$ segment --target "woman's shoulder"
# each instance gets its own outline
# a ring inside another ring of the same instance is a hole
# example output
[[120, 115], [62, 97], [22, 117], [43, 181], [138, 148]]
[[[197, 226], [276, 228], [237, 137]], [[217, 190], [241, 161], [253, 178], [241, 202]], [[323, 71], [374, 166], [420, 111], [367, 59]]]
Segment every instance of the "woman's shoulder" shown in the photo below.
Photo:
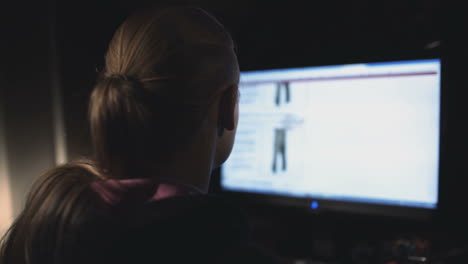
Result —
[[144, 219], [143, 223], [134, 228], [125, 241], [129, 241], [133, 257], [138, 256], [136, 260], [143, 260], [155, 256], [154, 260], [158, 260], [165, 263], [185, 263], [189, 262], [220, 263], [244, 263], [253, 260], [258, 263], [276, 263], [269, 256], [251, 244], [250, 238], [250, 230], [246, 216], [240, 208], [233, 203], [222, 197], [214, 195], [187, 195], [183, 196], [176, 196], [152, 202], [146, 207], [144, 215], [135, 215], [134, 218]]
[[[249, 227], [247, 218], [241, 208], [221, 196], [197, 194], [195, 195], [177, 196], [153, 202], [148, 205], [150, 209], [152, 216], [155, 220], [163, 222], [170, 227], [186, 229], [193, 227], [200, 231], [215, 232], [220, 235], [227, 235], [238, 236], [240, 240], [242, 237], [247, 238], [249, 231]], [[195, 229], [189, 232], [196, 232]]]

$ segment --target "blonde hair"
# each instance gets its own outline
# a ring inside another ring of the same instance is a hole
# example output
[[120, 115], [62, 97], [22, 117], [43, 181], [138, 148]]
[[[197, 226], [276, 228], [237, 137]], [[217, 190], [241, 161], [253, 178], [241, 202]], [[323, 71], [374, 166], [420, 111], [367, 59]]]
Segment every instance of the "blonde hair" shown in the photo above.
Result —
[[89, 114], [92, 138], [98, 163], [110, 177], [121, 178], [144, 177], [143, 168], [145, 164], [158, 162], [162, 164], [170, 161], [176, 151], [188, 145], [206, 117], [209, 106], [220, 93], [223, 85], [234, 78], [233, 73], [237, 66], [237, 61], [234, 51], [234, 45], [230, 35], [214, 17], [199, 8], [187, 7], [173, 7], [164, 9], [147, 11], [129, 18], [116, 31], [110, 43], [105, 59], [105, 68], [100, 77], [91, 96]]
[[[83, 160], [60, 166], [49, 170], [36, 181], [28, 195], [25, 207], [2, 239], [0, 246], [0, 264], [69, 263], [98, 263], [97, 249], [106, 249], [106, 243], [101, 242], [110, 238], [110, 233], [104, 232], [113, 222], [109, 209], [96, 192], [90, 188], [90, 183], [101, 179], [98, 171], [91, 161]], [[92, 260], [88, 254], [95, 255]]]

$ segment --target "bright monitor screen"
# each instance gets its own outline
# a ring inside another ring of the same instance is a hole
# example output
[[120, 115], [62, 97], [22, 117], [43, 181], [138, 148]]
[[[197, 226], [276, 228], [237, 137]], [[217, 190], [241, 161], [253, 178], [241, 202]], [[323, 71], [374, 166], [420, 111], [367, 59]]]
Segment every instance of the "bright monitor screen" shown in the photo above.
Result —
[[270, 70], [242, 72], [240, 80], [239, 119], [236, 138], [232, 154], [222, 168], [221, 184], [223, 189], [230, 191], [349, 202], [435, 209], [438, 201], [441, 68], [439, 59], [421, 60]]

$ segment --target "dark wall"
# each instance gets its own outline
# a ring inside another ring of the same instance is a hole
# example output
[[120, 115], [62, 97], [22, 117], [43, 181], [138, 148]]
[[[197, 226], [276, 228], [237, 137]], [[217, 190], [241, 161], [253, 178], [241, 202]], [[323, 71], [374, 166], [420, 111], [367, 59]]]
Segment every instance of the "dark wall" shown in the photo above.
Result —
[[466, 98], [468, 98], [468, 81], [466, 78], [466, 63], [468, 60], [468, 42], [466, 38], [467, 28], [466, 8], [464, 8], [458, 4], [452, 3], [446, 14], [444, 22], [444, 36], [446, 41], [443, 51], [445, 60], [444, 67], [444, 78], [445, 84], [443, 93], [444, 97], [445, 111], [445, 136], [443, 139], [443, 148], [441, 168], [441, 199], [442, 207], [443, 225], [453, 230], [461, 235], [468, 235], [468, 228], [465, 223], [468, 221], [467, 207], [468, 175], [468, 124], [467, 120], [468, 108], [466, 102]]
[[34, 179], [47, 169], [55, 164], [55, 154], [52, 101], [52, 74], [53, 61], [51, 56], [50, 13], [49, 6], [43, 3], [32, 3], [27, 10], [20, 4], [12, 3], [8, 9], [8, 13], [3, 12], [3, 18], [8, 17], [8, 25], [3, 32], [2, 44], [6, 47], [0, 51], [1, 57], [0, 62], [3, 78], [0, 92], [3, 113], [4, 139], [6, 143], [6, 155], [14, 212], [18, 213], [22, 206], [24, 198]]

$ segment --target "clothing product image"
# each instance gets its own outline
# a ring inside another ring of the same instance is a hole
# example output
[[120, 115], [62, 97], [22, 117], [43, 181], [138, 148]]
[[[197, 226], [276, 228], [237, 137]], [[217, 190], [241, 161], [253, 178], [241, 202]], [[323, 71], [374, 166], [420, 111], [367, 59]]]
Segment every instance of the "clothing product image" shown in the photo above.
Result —
[[287, 164], [286, 159], [286, 129], [282, 128], [278, 129], [275, 129], [274, 140], [274, 144], [273, 153], [274, 151], [273, 158], [273, 164], [272, 168], [274, 174], [277, 170], [277, 160], [278, 156], [281, 156], [282, 162], [282, 171], [286, 171]]
[[[290, 97], [290, 90], [289, 83], [287, 82], [283, 83], [277, 83], [276, 88], [276, 93], [275, 102], [278, 107], [281, 103], [289, 103], [291, 98]], [[281, 91], [284, 90], [284, 102], [282, 102], [282, 95]]]

